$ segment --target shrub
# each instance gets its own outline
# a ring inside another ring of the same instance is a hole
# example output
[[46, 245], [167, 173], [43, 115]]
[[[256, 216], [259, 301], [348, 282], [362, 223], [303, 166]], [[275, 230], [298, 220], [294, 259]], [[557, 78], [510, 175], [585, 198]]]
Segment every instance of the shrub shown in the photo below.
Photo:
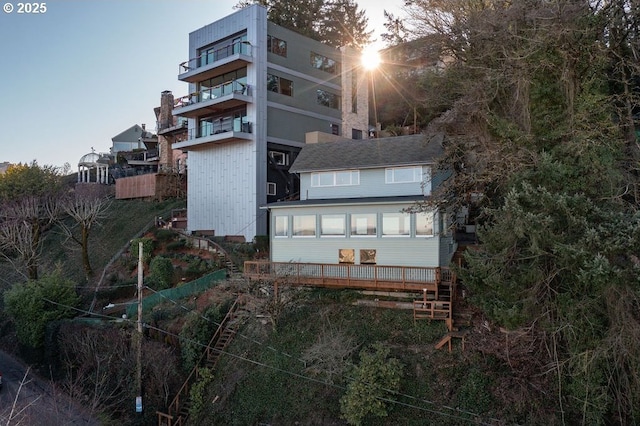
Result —
[[155, 256], [150, 263], [150, 273], [149, 277], [156, 286], [156, 289], [160, 290], [169, 288], [172, 284], [174, 275], [174, 268], [170, 259], [160, 256]]
[[388, 358], [390, 351], [380, 343], [376, 343], [371, 351], [366, 349], [360, 352], [360, 364], [354, 368], [352, 381], [348, 384], [345, 395], [340, 400], [342, 416], [349, 424], [360, 425], [368, 415], [380, 417], [388, 416], [384, 399], [399, 389], [402, 372], [402, 366], [399, 360], [392, 358]]
[[137, 263], [139, 256], [138, 252], [139, 248], [139, 243], [143, 243], [143, 261], [146, 265], [151, 260], [152, 254], [154, 247], [154, 242], [152, 239], [144, 237], [145, 238], [138, 238], [131, 241], [131, 247], [130, 251], [133, 258]]

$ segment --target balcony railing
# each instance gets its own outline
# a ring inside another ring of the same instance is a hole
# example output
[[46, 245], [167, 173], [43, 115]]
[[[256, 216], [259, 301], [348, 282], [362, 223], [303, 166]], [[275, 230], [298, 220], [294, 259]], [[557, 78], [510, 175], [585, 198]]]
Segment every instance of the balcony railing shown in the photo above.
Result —
[[194, 139], [211, 136], [228, 132], [235, 132], [252, 133], [252, 123], [248, 122], [242, 122], [234, 121], [230, 123], [223, 122], [219, 123], [208, 123], [208, 124], [195, 129], [189, 129], [188, 134], [188, 139]]
[[343, 288], [364, 289], [392, 291], [422, 291], [426, 289], [437, 292], [438, 285], [452, 285], [455, 281], [455, 277], [452, 271], [447, 268], [433, 267], [416, 267], [369, 265], [300, 263], [281, 262], [247, 261], [244, 265], [244, 275], [249, 278], [278, 278], [291, 284]]
[[241, 41], [220, 48], [216, 50], [207, 51], [196, 57], [183, 62], [179, 64], [179, 74], [182, 74], [226, 58], [236, 54], [241, 54], [249, 56], [252, 56], [252, 45], [247, 41]]
[[195, 104], [196, 103], [203, 102], [229, 95], [236, 94], [250, 95], [250, 87], [246, 84], [243, 83], [238, 80], [231, 81], [219, 84], [219, 85], [186, 95], [176, 99], [174, 105], [175, 108], [183, 107]]

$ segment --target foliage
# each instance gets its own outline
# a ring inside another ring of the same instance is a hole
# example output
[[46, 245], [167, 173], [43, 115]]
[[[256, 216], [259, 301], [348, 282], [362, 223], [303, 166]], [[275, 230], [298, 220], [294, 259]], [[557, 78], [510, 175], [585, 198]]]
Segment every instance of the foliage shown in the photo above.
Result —
[[447, 147], [441, 167], [457, 172], [433, 199], [442, 205], [465, 205], [469, 193], [483, 194], [478, 236], [483, 245], [466, 256], [468, 266], [460, 274], [473, 299], [491, 319], [508, 328], [526, 327], [546, 341], [531, 353], [540, 375], [555, 374], [558, 421], [565, 423], [599, 424], [607, 422], [634, 423], [640, 416], [636, 401], [640, 400], [640, 380], [624, 372], [640, 363], [640, 349], [629, 346], [628, 337], [639, 335], [640, 323], [633, 315], [633, 301], [640, 299], [637, 252], [640, 248], [640, 181], [637, 167], [640, 152], [634, 132], [638, 101], [638, 62], [630, 46], [638, 45], [637, 10], [628, 2], [584, 2], [437, 0], [417, 0], [410, 2], [408, 23], [414, 24], [418, 37], [430, 35], [451, 60], [442, 73], [423, 82], [433, 89], [433, 105], [448, 105], [446, 116], [434, 122], [432, 128], [446, 133]]
[[207, 368], [200, 368], [198, 371], [198, 380], [191, 388], [189, 392], [189, 402], [190, 400], [189, 412], [192, 417], [201, 411], [208, 405], [208, 400], [206, 392], [207, 388], [212, 381], [214, 376], [212, 370]]
[[23, 164], [11, 165], [4, 174], [0, 174], [0, 201], [13, 200], [27, 196], [42, 196], [57, 192], [61, 187], [61, 177], [58, 169], [52, 166], [39, 166], [35, 160], [29, 164]]
[[142, 259], [143, 263], [148, 264], [151, 259], [153, 255], [154, 244], [154, 240], [150, 238], [145, 237], [141, 238], [137, 238], [132, 240], [130, 244], [130, 250], [132, 258], [137, 261], [139, 258], [139, 246], [141, 242], [143, 251], [142, 255]]
[[149, 268], [149, 277], [155, 286], [157, 290], [164, 290], [172, 286], [174, 274], [174, 268], [170, 259], [162, 256], [155, 256], [151, 261]]
[[392, 395], [399, 390], [402, 376], [402, 365], [398, 359], [389, 358], [390, 350], [381, 343], [376, 343], [370, 350], [366, 349], [360, 352], [360, 362], [354, 370], [352, 379], [348, 386], [345, 394], [340, 400], [342, 416], [349, 424], [360, 425], [369, 416], [384, 417], [388, 415], [385, 399]]
[[223, 317], [218, 305], [210, 305], [202, 314], [195, 312], [190, 313], [187, 317], [187, 321], [180, 333], [180, 344], [184, 371], [189, 371], [194, 368], [200, 359], [206, 346], [209, 342]]
[[0, 175], [0, 256], [11, 262], [16, 270], [26, 269], [25, 277], [31, 279], [37, 279], [39, 263], [42, 253], [42, 241], [51, 224], [57, 217], [59, 213], [59, 198], [62, 188], [62, 183], [58, 170], [50, 166], [39, 166], [35, 161], [28, 165], [19, 164], [9, 167], [7, 171]]
[[38, 280], [30, 280], [25, 283], [16, 284], [4, 294], [5, 309], [15, 320], [17, 336], [21, 343], [34, 348], [42, 347], [44, 340], [44, 334], [45, 328], [49, 322], [60, 319], [73, 317], [75, 313], [73, 308], [77, 305], [79, 300], [74, 287], [74, 283], [64, 278], [62, 270], [58, 269], [54, 272], [44, 276]]
[[305, 36], [322, 42], [334, 47], [351, 46], [361, 48], [368, 44], [372, 32], [366, 31], [368, 21], [363, 10], [359, 10], [357, 3], [352, 0], [242, 0], [237, 3], [236, 8], [246, 7], [253, 4], [259, 4], [267, 7], [267, 16], [271, 22], [294, 31]]

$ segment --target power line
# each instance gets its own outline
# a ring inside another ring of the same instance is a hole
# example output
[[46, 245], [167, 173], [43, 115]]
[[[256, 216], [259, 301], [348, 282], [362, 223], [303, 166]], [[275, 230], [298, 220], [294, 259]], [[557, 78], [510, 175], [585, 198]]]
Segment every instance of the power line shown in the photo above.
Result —
[[[409, 403], [383, 397], [375, 397], [379, 400], [390, 403], [459, 420], [462, 420], [485, 426], [491, 426], [495, 423], [488, 423], [480, 420], [481, 416], [479, 414], [464, 410], [439, 404], [433, 401], [418, 398], [413, 396], [388, 389], [383, 389], [384, 391], [419, 402], [425, 403], [432, 406], [457, 412], [459, 415], [444, 412], [419, 406]], [[236, 359], [266, 368], [298, 378], [342, 390], [346, 390], [348, 388], [339, 385], [273, 366], [219, 349], [210, 347], [208, 348], [219, 354], [224, 354]], [[84, 313], [115, 321], [125, 321], [135, 326], [136, 322], [129, 319], [124, 319], [96, 313], [55, 302], [46, 298], [42, 299], [56, 305], [72, 309]], [[160, 328], [145, 323], [142, 327], [162, 333], [169, 336], [187, 341], [203, 348], [207, 348], [209, 346], [193, 339], [184, 337]], [[490, 418], [489, 420], [493, 422], [500, 422], [499, 419]], [[473, 417], [472, 419], [461, 416], [462, 414]], [[182, 307], [190, 312], [194, 312], [192, 309]], [[269, 348], [279, 353], [283, 353], [272, 348]], [[293, 358], [290, 354], [286, 354], [286, 356]], [[206, 320], [209, 321], [206, 317], [202, 317]], [[354, 379], [351, 376], [346, 378]]]

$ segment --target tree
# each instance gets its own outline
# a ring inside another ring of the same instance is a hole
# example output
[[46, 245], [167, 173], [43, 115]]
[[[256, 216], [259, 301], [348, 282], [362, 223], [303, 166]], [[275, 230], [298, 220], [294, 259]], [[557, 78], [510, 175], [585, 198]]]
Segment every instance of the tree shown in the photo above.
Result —
[[390, 350], [381, 343], [375, 343], [371, 350], [365, 349], [360, 352], [360, 363], [355, 367], [352, 379], [348, 385], [345, 395], [340, 400], [340, 404], [342, 416], [349, 424], [360, 425], [367, 416], [371, 415], [379, 417], [387, 416], [386, 404], [385, 400], [399, 390], [402, 373], [402, 366], [399, 360], [393, 358], [389, 358]]
[[367, 20], [364, 11], [359, 10], [356, 2], [352, 0], [260, 0], [253, 1], [249, 0], [242, 0], [234, 7], [241, 8], [254, 4], [259, 4], [267, 8], [267, 17], [271, 22], [294, 31], [300, 34], [335, 47], [350, 46], [360, 48], [368, 44], [372, 32], [366, 32]]
[[62, 270], [58, 269], [38, 280], [30, 280], [25, 283], [15, 284], [10, 290], [6, 291], [4, 296], [5, 308], [9, 315], [13, 317], [15, 323], [18, 340], [25, 345], [35, 348], [43, 347], [45, 329], [48, 323], [52, 321], [71, 317], [75, 315], [74, 307], [78, 305], [79, 299], [75, 291], [74, 283], [64, 278]]
[[637, 254], [640, 243], [638, 153], [634, 116], [639, 86], [632, 76], [637, 74], [638, 8], [630, 2], [459, 0], [415, 0], [409, 5], [410, 21], [418, 35], [436, 35], [450, 63], [439, 78], [425, 82], [436, 104], [448, 105], [448, 111], [431, 125], [446, 134], [446, 155], [440, 167], [456, 172], [436, 198], [441, 205], [463, 205], [471, 192], [483, 194], [479, 250], [467, 253], [468, 266], [459, 273], [475, 300], [493, 320], [508, 328], [525, 327], [545, 342], [535, 354], [541, 367], [537, 374], [555, 374], [558, 421], [583, 424], [632, 423], [639, 419], [640, 381], [630, 374], [640, 363], [640, 349], [629, 342], [640, 334], [635, 305], [640, 298]]
[[47, 166], [40, 167], [35, 161], [28, 165], [17, 165], [9, 167], [6, 173], [0, 175], [0, 255], [13, 263], [17, 271], [25, 267], [26, 271], [25, 276], [30, 279], [38, 279], [38, 265], [41, 253], [41, 246], [43, 234], [48, 230], [58, 214], [58, 197], [63, 187], [57, 169]]
[[79, 245], [80, 245], [82, 261], [87, 279], [93, 275], [93, 270], [91, 266], [89, 254], [89, 239], [91, 231], [93, 227], [100, 224], [100, 221], [106, 217], [106, 213], [111, 203], [109, 199], [104, 197], [91, 194], [83, 195], [74, 192], [61, 200], [61, 209], [74, 223], [68, 224], [64, 218], [58, 218], [57, 223], [67, 237]]

